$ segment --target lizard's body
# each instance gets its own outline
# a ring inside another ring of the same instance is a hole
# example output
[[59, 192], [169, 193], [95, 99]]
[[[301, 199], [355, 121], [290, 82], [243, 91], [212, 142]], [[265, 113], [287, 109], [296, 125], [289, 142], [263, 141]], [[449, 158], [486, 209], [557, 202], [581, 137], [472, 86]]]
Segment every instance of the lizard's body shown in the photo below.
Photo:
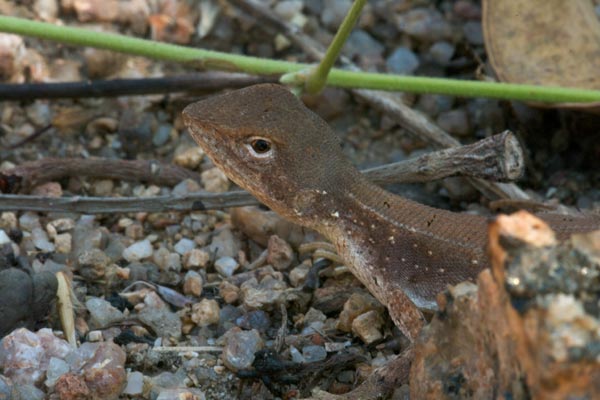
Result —
[[[424, 323], [419, 308], [435, 309], [435, 295], [448, 285], [475, 278], [487, 264], [486, 250], [487, 222], [484, 217], [450, 212], [425, 206], [385, 191], [364, 178], [342, 153], [338, 139], [325, 122], [309, 110], [283, 86], [267, 84], [250, 87], [190, 105], [184, 111], [184, 117], [193, 137], [215, 163], [233, 180], [275, 211], [294, 222], [317, 230], [332, 241], [350, 269], [378, 300], [387, 306], [394, 322], [412, 341]], [[542, 217], [563, 237], [570, 233], [600, 229], [600, 217], [577, 217], [549, 215]], [[268, 142], [269, 150], [263, 153], [264, 142]]]

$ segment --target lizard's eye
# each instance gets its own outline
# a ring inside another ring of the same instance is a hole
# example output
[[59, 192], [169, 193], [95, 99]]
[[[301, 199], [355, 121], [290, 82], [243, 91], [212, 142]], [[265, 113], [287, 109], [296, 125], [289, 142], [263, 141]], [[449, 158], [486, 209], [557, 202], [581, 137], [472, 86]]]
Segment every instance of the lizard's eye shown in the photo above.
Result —
[[272, 150], [272, 145], [270, 141], [264, 138], [258, 137], [254, 137], [249, 140], [246, 145], [253, 156], [262, 158], [265, 157], [269, 157]]
[[261, 154], [265, 153], [269, 151], [271, 147], [271, 144], [267, 141], [263, 139], [256, 139], [251, 142], [251, 145], [253, 149], [256, 153]]

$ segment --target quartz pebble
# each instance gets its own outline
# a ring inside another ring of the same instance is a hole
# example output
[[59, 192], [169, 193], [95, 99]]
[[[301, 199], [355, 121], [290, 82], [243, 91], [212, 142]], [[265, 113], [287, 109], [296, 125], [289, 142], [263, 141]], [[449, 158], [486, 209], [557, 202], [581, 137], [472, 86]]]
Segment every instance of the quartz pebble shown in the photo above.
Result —
[[196, 246], [195, 242], [193, 240], [185, 238], [181, 238], [176, 244], [175, 243], [174, 250], [181, 255], [183, 255], [188, 252], [194, 249]]
[[123, 258], [130, 262], [135, 261], [141, 260], [150, 257], [153, 253], [153, 249], [152, 245], [148, 239], [137, 242], [126, 248], [123, 252]]
[[143, 393], [144, 381], [144, 376], [141, 372], [137, 371], [132, 371], [134, 372], [129, 373], [127, 377], [127, 383], [125, 388], [122, 393], [124, 395], [134, 396], [138, 396]]
[[69, 372], [70, 370], [69, 364], [60, 358], [52, 357], [49, 362], [47, 371], [46, 372], [46, 376], [45, 385], [48, 387], [53, 387], [56, 383], [59, 378], [64, 374]]
[[144, 307], [138, 313], [138, 318], [144, 323], [150, 326], [156, 333], [159, 337], [172, 337], [179, 338], [181, 335], [181, 321], [178, 315], [170, 310], [167, 304], [154, 292], [148, 292], [144, 298]]
[[125, 317], [122, 312], [111, 305], [108, 301], [98, 298], [91, 298], [85, 302], [86, 308], [90, 313], [90, 318], [89, 322], [92, 329], [106, 327], [113, 323], [122, 321]]
[[50, 242], [46, 233], [41, 227], [37, 227], [32, 230], [32, 238], [34, 246], [38, 249], [45, 252], [53, 252], [55, 249], [55, 245]]
[[224, 363], [227, 367], [233, 371], [236, 371], [250, 368], [254, 360], [254, 355], [257, 351], [262, 349], [264, 345], [263, 341], [258, 331], [254, 330], [246, 331], [242, 331], [237, 328], [233, 328], [226, 334], [227, 338], [227, 341], [221, 356]]
[[238, 269], [239, 265], [237, 261], [231, 257], [221, 257], [215, 261], [215, 268], [219, 274], [225, 277], [228, 277], [232, 276], [234, 272]]
[[211, 242], [207, 250], [211, 254], [216, 253], [216, 257], [236, 257], [241, 247], [239, 240], [234, 236], [230, 229], [224, 228], [217, 234], [213, 237]]
[[4, 230], [0, 229], [0, 246], [9, 243], [11, 243], [11, 240]]

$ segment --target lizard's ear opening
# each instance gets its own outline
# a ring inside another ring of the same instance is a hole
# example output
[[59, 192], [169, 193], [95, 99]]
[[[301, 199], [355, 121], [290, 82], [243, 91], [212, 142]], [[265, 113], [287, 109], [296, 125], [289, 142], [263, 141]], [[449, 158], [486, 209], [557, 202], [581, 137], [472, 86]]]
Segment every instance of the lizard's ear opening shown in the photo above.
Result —
[[270, 140], [263, 137], [252, 137], [247, 141], [245, 145], [249, 152], [252, 157], [261, 159], [270, 158], [273, 156], [274, 151], [272, 142]]

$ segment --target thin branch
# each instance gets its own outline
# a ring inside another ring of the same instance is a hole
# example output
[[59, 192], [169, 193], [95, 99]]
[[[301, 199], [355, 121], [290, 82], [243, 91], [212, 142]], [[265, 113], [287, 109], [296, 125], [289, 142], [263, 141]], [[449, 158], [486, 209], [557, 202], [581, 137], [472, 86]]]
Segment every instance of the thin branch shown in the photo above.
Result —
[[[283, 74], [307, 69], [310, 65], [306, 64], [260, 58], [187, 47], [142, 39], [111, 33], [94, 31], [82, 28], [62, 26], [48, 23], [0, 15], [0, 32], [14, 33], [74, 45], [94, 47], [167, 61], [186, 62], [208, 69], [217, 69], [265, 75]], [[417, 93], [435, 93], [466, 97], [485, 97], [538, 102], [600, 102], [600, 91], [583, 89], [500, 83], [451, 79], [419, 77], [332, 69], [327, 80], [327, 85], [348, 88], [361, 88], [390, 91], [405, 91]]]
[[33, 187], [49, 181], [55, 181], [70, 177], [85, 177], [115, 179], [130, 181], [141, 181], [163, 186], [172, 186], [186, 179], [190, 179], [200, 182], [200, 174], [173, 164], [165, 163], [154, 160], [126, 160], [91, 158], [87, 159], [65, 158], [47, 158], [41, 160], [24, 163], [12, 169], [0, 173], [0, 179], [10, 179], [14, 177], [20, 178], [20, 187], [26, 191]]
[[142, 211], [147, 212], [183, 211], [209, 210], [260, 204], [249, 193], [241, 191], [222, 193], [209, 193], [205, 192], [195, 193], [183, 196], [129, 197], [83, 197], [79, 196], [55, 198], [40, 196], [8, 195], [0, 195], [0, 211], [15, 211], [62, 212], [85, 213], [92, 214], [138, 212]]
[[516, 137], [509, 130], [500, 134], [484, 139], [469, 145], [454, 147], [429, 153], [416, 158], [373, 168], [363, 171], [368, 178], [377, 184], [425, 182], [431, 181], [457, 175], [501, 181], [511, 181], [520, 178], [524, 172], [524, 159], [522, 150]]
[[39, 99], [96, 97], [106, 97], [157, 94], [180, 92], [213, 91], [225, 88], [239, 88], [260, 83], [278, 81], [274, 78], [255, 76], [237, 73], [230, 73], [214, 71], [159, 78], [127, 79], [100, 80], [76, 82], [44, 83], [0, 84], [0, 100], [16, 100], [21, 101]]
[[[508, 131], [473, 144], [430, 153], [416, 158], [363, 171], [368, 178], [379, 184], [421, 182], [462, 174], [505, 180], [516, 178], [522, 174], [524, 164], [518, 143], [512, 134]], [[234, 207], [258, 204], [258, 201], [244, 191], [216, 194], [203, 192], [180, 196], [171, 195], [145, 198], [131, 197], [114, 198], [110, 197], [82, 197], [78, 196], [55, 198], [36, 196], [8, 195], [0, 195], [0, 210], [19, 211], [26, 210], [37, 211], [96, 213], [184, 211]], [[179, 167], [163, 164], [158, 168], [153, 168], [153, 162], [146, 161], [50, 159], [25, 164], [17, 167], [7, 177], [22, 176], [27, 186], [70, 176], [106, 177], [115, 179], [159, 181], [166, 185], [173, 185], [186, 178], [199, 179], [197, 174]]]

